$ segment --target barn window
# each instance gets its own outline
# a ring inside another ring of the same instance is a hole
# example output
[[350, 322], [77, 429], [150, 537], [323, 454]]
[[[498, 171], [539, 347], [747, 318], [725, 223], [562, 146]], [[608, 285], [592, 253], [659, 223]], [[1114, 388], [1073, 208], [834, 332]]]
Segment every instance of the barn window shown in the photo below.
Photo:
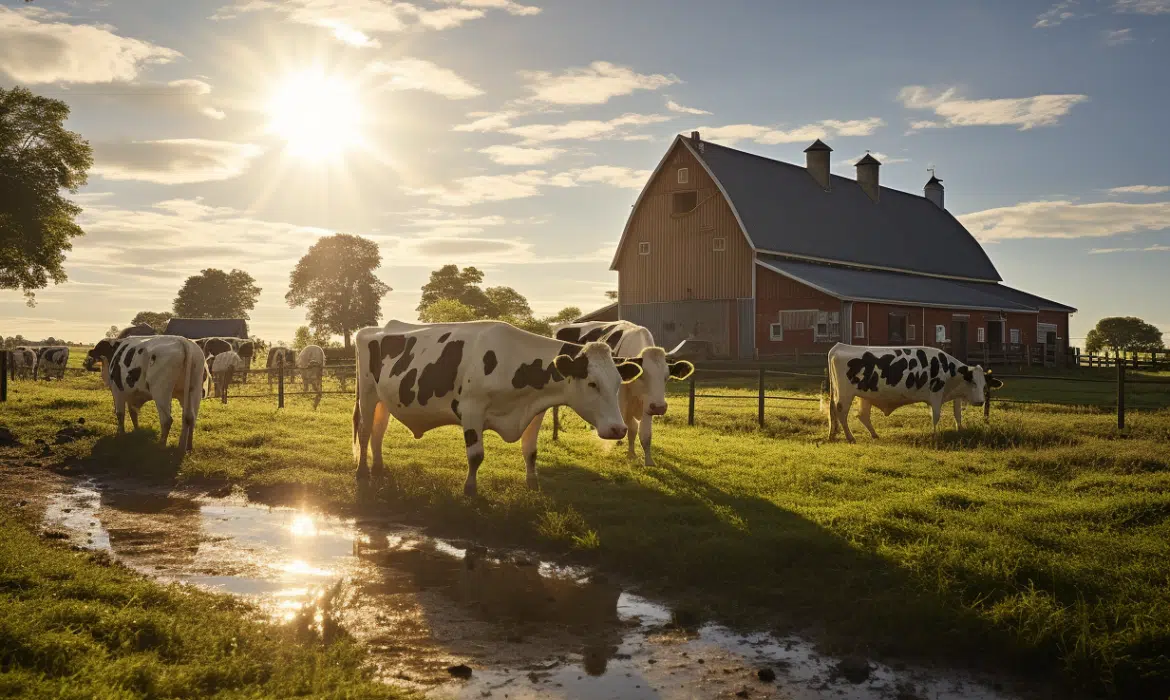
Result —
[[639, 255], [650, 255], [650, 242], [640, 242], [638, 247], [638, 251]]
[[784, 325], [782, 321], [781, 323], [773, 323], [769, 325], [770, 336], [770, 340], [775, 341], [783, 341], [783, 331]]
[[676, 327], [676, 323], [672, 321], [668, 321], [663, 323], [663, 330], [669, 332], [675, 331]]
[[1013, 344], [1020, 344], [1020, 330], [1014, 328], [1009, 331], [1010, 342]]
[[677, 170], [677, 180], [678, 184], [688, 184], [689, 180], [689, 169], [684, 167]]
[[854, 338], [865, 338], [865, 326], [864, 322], [859, 321], [854, 323]]
[[985, 336], [986, 329], [983, 327], [978, 327], [976, 330], [976, 339], [977, 343], [984, 343], [986, 335]]
[[840, 340], [841, 336], [839, 318], [841, 313], [837, 312], [823, 312], [818, 312], [817, 323], [815, 327], [814, 342], [828, 342]]
[[901, 344], [905, 343], [908, 337], [907, 326], [907, 317], [905, 313], [899, 312], [889, 314], [888, 318], [887, 333], [887, 342], [890, 344]]
[[935, 326], [935, 341], [938, 343], [945, 343], [947, 339], [946, 336], [946, 326], [940, 324]]
[[912, 341], [916, 340], [916, 325], [909, 325], [907, 329], [907, 340]]
[[726, 250], [726, 239], [723, 237], [717, 237], [713, 239], [713, 251], [718, 252], [722, 252]]
[[697, 191], [687, 191], [685, 192], [677, 192], [672, 195], [672, 213], [676, 215], [685, 214], [694, 210], [697, 206]]

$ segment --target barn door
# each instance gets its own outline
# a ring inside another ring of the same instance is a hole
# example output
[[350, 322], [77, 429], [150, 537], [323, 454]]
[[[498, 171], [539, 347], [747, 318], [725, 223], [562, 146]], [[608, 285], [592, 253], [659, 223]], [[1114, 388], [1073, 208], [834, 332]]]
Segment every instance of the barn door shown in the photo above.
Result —
[[954, 319], [952, 322], [952, 354], [959, 360], [965, 363], [968, 361], [968, 319]]

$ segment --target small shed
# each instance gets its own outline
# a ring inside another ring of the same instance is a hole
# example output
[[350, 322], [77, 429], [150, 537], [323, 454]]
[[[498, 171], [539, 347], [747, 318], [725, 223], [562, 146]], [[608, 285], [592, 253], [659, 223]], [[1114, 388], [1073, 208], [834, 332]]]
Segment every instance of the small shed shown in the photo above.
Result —
[[249, 338], [246, 320], [240, 319], [208, 319], [174, 318], [168, 322], [164, 335], [175, 335], [194, 340], [216, 337], [229, 338]]
[[601, 308], [585, 314], [575, 319], [574, 322], [578, 323], [585, 322], [600, 321], [607, 322], [619, 320], [619, 304], [615, 302]]

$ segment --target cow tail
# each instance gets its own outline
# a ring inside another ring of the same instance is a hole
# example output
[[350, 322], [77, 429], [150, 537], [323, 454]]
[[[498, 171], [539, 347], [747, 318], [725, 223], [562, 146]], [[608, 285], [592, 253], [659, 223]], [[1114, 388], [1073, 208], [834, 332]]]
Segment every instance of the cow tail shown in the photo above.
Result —
[[360, 408], [360, 381], [355, 381], [356, 386], [355, 391], [355, 402], [353, 414], [353, 455], [355, 460], [360, 460], [359, 434], [362, 420]]
[[821, 413], [825, 414], [829, 413], [831, 404], [836, 401], [837, 389], [835, 378], [836, 376], [833, 365], [831, 354], [828, 359], [827, 368], [827, 379], [823, 382], [819, 405]]

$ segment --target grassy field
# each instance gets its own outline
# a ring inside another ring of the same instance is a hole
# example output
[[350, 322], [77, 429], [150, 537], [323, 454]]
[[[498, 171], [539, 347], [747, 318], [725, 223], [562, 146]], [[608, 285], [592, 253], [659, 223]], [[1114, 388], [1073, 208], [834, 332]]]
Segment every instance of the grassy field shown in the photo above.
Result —
[[156, 584], [113, 563], [102, 553], [76, 552], [53, 540], [36, 537], [25, 524], [0, 514], [0, 686], [0, 696], [36, 698], [236, 697], [400, 698], [406, 695], [372, 679], [362, 650], [341, 632], [328, 625], [322, 630], [309, 625], [307, 617], [280, 628], [253, 620], [250, 608], [231, 597]]
[[[813, 403], [770, 402], [765, 430], [755, 428], [755, 402], [702, 399], [694, 429], [686, 426], [685, 396], [674, 395], [671, 412], [655, 429], [656, 468], [626, 459], [625, 448], [599, 442], [574, 416], [566, 416], [560, 442], [552, 442], [546, 427], [539, 456], [542, 491], [526, 490], [520, 449], [489, 434], [478, 500], [463, 499], [464, 449], [457, 427], [436, 430], [417, 442], [392, 425], [385, 451], [391, 478], [368, 507], [432, 526], [438, 533], [477, 537], [489, 544], [521, 544], [594, 565], [639, 583], [644, 592], [666, 595], [691, 617], [714, 618], [745, 626], [807, 631], [830, 651], [981, 666], [1052, 679], [1074, 691], [1128, 698], [1167, 697], [1170, 683], [1170, 410], [1134, 412], [1126, 435], [1117, 435], [1111, 411], [1092, 408], [1001, 404], [985, 426], [977, 409], [967, 409], [965, 430], [956, 432], [947, 413], [940, 443], [932, 443], [925, 406], [874, 419], [881, 440], [871, 441], [857, 424], [859, 444], [826, 443], [827, 422]], [[111, 399], [93, 375], [45, 385], [17, 384], [0, 420], [26, 441], [52, 437], [62, 421], [85, 417], [95, 436], [53, 449], [75, 471], [108, 471], [171, 483], [241, 484], [256, 498], [287, 503], [310, 502], [339, 511], [356, 510], [350, 449], [351, 397], [327, 396], [316, 412], [304, 397], [292, 397], [283, 411], [266, 399], [204, 404], [190, 458], [154, 446], [156, 414], [145, 408], [143, 431], [116, 441]], [[795, 380], [776, 380], [775, 392], [801, 392]], [[743, 386], [717, 390], [750, 396]]]

